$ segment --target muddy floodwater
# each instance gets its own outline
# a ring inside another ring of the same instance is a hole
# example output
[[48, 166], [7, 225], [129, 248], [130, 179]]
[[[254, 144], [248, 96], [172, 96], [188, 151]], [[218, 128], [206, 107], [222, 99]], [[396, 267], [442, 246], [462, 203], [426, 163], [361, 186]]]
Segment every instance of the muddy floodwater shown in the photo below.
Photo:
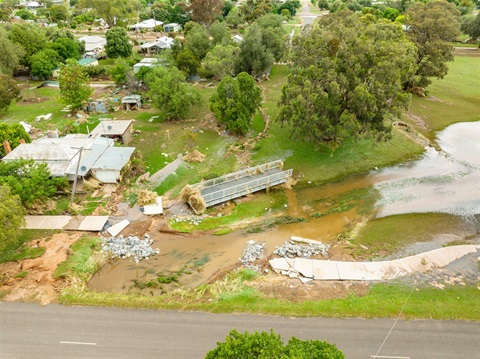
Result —
[[462, 216], [467, 220], [480, 212], [480, 122], [454, 124], [438, 134], [437, 141], [442, 150], [438, 151], [433, 148], [427, 148], [423, 156], [418, 160], [387, 168], [364, 175], [351, 177], [343, 181], [320, 186], [286, 192], [286, 214], [295, 217], [304, 217], [306, 221], [281, 225], [260, 233], [235, 232], [220, 236], [208, 235], [189, 235], [185, 236], [159, 233], [153, 234], [154, 246], [160, 249], [160, 254], [136, 265], [132, 260], [117, 260], [103, 266], [92, 278], [89, 284], [90, 289], [100, 291], [128, 292], [136, 281], [146, 278], [148, 273], [183, 273], [178, 279], [179, 284], [194, 287], [204, 282], [223, 269], [237, 264], [247, 241], [252, 240], [266, 242], [267, 256], [279, 245], [294, 235], [330, 243], [346, 229], [351, 227], [366, 216], [383, 217], [397, 214], [431, 212], [442, 212]]

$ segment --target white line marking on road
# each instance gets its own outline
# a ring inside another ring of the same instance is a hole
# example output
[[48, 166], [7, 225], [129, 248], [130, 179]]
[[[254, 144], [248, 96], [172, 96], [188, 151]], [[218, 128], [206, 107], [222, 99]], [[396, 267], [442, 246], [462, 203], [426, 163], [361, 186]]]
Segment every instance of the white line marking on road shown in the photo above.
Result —
[[65, 344], [82, 345], [90, 345], [95, 346], [98, 344], [96, 343], [79, 342], [62, 341], [60, 341], [60, 344]]
[[371, 358], [378, 359], [410, 359], [410, 357], [396, 356], [385, 356], [371, 355]]

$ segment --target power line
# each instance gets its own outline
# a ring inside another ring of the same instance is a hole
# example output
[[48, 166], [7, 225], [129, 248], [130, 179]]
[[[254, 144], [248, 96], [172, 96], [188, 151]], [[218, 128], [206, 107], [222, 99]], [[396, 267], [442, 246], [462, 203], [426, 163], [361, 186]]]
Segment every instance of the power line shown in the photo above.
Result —
[[383, 347], [394, 328], [400, 318], [401, 315], [414, 290], [416, 289], [416, 286], [413, 286], [411, 291], [408, 296], [399, 313], [395, 321], [392, 326], [381, 345], [377, 352], [372, 358], [378, 358], [378, 355]]

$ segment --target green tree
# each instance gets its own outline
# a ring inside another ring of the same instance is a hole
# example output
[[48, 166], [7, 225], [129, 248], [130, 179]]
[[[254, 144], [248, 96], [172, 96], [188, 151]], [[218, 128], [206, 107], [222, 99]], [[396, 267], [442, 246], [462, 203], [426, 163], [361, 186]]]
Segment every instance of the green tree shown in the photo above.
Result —
[[70, 106], [71, 110], [75, 111], [82, 108], [83, 104], [88, 100], [93, 92], [88, 83], [89, 79], [88, 75], [82, 70], [82, 66], [72, 59], [68, 59], [65, 64], [61, 64], [58, 79], [60, 90], [60, 100], [64, 103]]
[[[0, 73], [0, 113], [6, 111], [13, 100], [19, 98], [20, 94], [20, 89], [14, 79], [7, 75]], [[0, 146], [0, 154], [3, 150]], [[1, 137], [1, 132], [0, 135]]]
[[184, 48], [190, 50], [193, 54], [199, 61], [203, 60], [203, 59], [211, 48], [211, 44], [210, 41], [209, 36], [206, 30], [203, 26], [194, 26], [185, 36]]
[[285, 353], [282, 359], [292, 358], [293, 359], [309, 359], [313, 358], [320, 359], [343, 359], [346, 357], [344, 355], [336, 346], [326, 342], [327, 341], [311, 340], [300, 340], [294, 337], [292, 337], [285, 348]]
[[20, 63], [23, 65], [28, 66], [30, 65], [30, 57], [37, 52], [45, 48], [46, 42], [46, 37], [43, 29], [37, 25], [31, 24], [17, 24], [13, 24], [9, 33], [8, 32], [9, 39], [13, 42], [17, 44], [24, 50], [23, 55], [20, 59]]
[[342, 12], [319, 18], [319, 21], [301, 36], [294, 38], [292, 55], [293, 65], [292, 71], [283, 87], [278, 119], [283, 125], [290, 125], [292, 136], [317, 145], [323, 144], [334, 148], [349, 138], [375, 137], [379, 140], [389, 138], [391, 129], [388, 121], [399, 116], [402, 110], [408, 107], [410, 96], [402, 91], [402, 85], [415, 71], [415, 48], [406, 38], [401, 26], [394, 23], [376, 22], [363, 22], [352, 12]]
[[189, 75], [193, 75], [197, 73], [198, 68], [200, 67], [200, 63], [196, 57], [194, 55], [189, 49], [183, 49], [183, 50], [179, 52], [176, 58], [176, 63], [179, 70], [183, 71]]
[[136, 18], [138, 11], [141, 7], [140, 1], [136, 0], [79, 0], [75, 7], [79, 9], [92, 9], [93, 13], [99, 18], [103, 18], [107, 24], [111, 27], [117, 26], [128, 21], [130, 19]]
[[24, 215], [24, 208], [19, 197], [11, 193], [11, 190], [9, 186], [4, 184], [5, 185], [0, 185], [0, 251], [2, 251], [6, 248], [8, 244], [14, 242], [18, 236], [21, 228], [25, 224]]
[[225, 21], [229, 26], [233, 28], [237, 28], [238, 26], [244, 22], [244, 20], [243, 15], [241, 11], [238, 7], [233, 7], [229, 12], [225, 19]]
[[69, 58], [75, 59], [77, 60], [81, 58], [81, 53], [80, 55], [78, 43], [74, 40], [67, 37], [61, 37], [63, 38], [58, 38], [53, 42], [49, 44], [49, 47], [57, 52], [62, 62], [65, 62]]
[[126, 84], [127, 82], [127, 75], [129, 71], [133, 71], [131, 67], [125, 59], [116, 59], [114, 65], [109, 68], [109, 74], [111, 78], [115, 83], [117, 86], [121, 86]]
[[30, 11], [26, 9], [21, 9], [17, 11], [16, 11], [15, 15], [20, 17], [23, 20], [34, 20], [35, 18], [35, 14]]
[[335, 346], [324, 341], [314, 340], [299, 340], [293, 336], [285, 347], [282, 337], [271, 330], [268, 332], [240, 333], [233, 329], [226, 338], [225, 342], [218, 342], [217, 347], [206, 354], [205, 359], [231, 359], [235, 358], [252, 359], [269, 359], [273, 358], [284, 359], [344, 359], [344, 354]]
[[26, 208], [30, 208], [37, 200], [43, 202], [52, 197], [59, 189], [64, 189], [68, 182], [67, 177], [51, 177], [46, 163], [36, 163], [32, 160], [22, 159], [13, 161], [0, 162], [0, 185], [7, 184], [12, 189], [12, 193], [19, 196], [23, 204]]
[[225, 46], [217, 45], [207, 54], [202, 63], [203, 68], [217, 80], [222, 80], [226, 75], [233, 76], [235, 73], [235, 63], [231, 60], [237, 58], [240, 52], [240, 48], [238, 46], [230, 45]]
[[472, 15], [466, 16], [462, 22], [461, 29], [464, 33], [470, 36], [473, 41], [477, 40], [480, 36], [480, 14], [479, 12], [476, 16]]
[[115, 27], [108, 30], [106, 36], [106, 55], [110, 58], [127, 57], [131, 56], [132, 52], [132, 45], [130, 42], [127, 32], [124, 28]]
[[234, 133], [243, 135], [249, 132], [251, 120], [253, 116], [260, 106], [262, 97], [260, 89], [256, 86], [253, 77], [242, 71], [235, 80], [230, 76], [226, 76], [219, 84], [215, 92], [210, 99], [210, 108], [217, 120], [226, 124], [228, 129]]
[[[20, 144], [20, 140], [24, 140], [26, 143], [30, 143], [31, 141], [29, 134], [27, 133], [22, 125], [17, 123], [13, 124], [0, 123], [0, 145], [5, 141], [8, 141], [12, 150], [16, 148]], [[0, 157], [4, 157], [6, 154], [5, 150], [2, 145], [0, 147]]]
[[236, 60], [235, 64], [236, 72], [246, 72], [254, 76], [260, 76], [273, 66], [275, 58], [273, 52], [267, 48], [263, 43], [263, 29], [257, 24], [253, 24], [248, 28], [244, 38], [240, 45], [240, 53]]
[[300, 1], [296, 0], [286, 0], [279, 8], [278, 6], [277, 13], [280, 14], [281, 14], [282, 10], [287, 9], [291, 15], [291, 16], [295, 16], [296, 14], [297, 8], [298, 10], [301, 6]]
[[417, 61], [418, 68], [415, 74], [405, 85], [406, 88], [414, 89], [418, 87], [425, 88], [430, 84], [433, 77], [441, 79], [447, 74], [448, 70], [447, 62], [453, 61], [453, 47], [450, 43], [459, 35], [459, 13], [453, 4], [443, 0], [434, 0], [426, 3], [418, 2], [412, 5], [407, 11], [407, 33], [410, 40], [414, 43], [417, 48]]
[[181, 71], [174, 67], [169, 67], [157, 66], [146, 78], [146, 83], [149, 88], [148, 95], [154, 106], [158, 109], [163, 111], [167, 119], [171, 120], [175, 120], [183, 118], [187, 115], [192, 106], [201, 103], [201, 97], [197, 90], [185, 82], [185, 76]]
[[37, 77], [41, 79], [47, 79], [52, 75], [52, 71], [59, 66], [59, 61], [60, 57], [56, 51], [52, 49], [46, 49], [38, 52], [31, 56], [30, 63], [30, 74]]
[[271, 329], [270, 333], [264, 332], [259, 333], [259, 332], [250, 333], [246, 332], [242, 334], [233, 329], [226, 338], [225, 342], [218, 342], [217, 347], [206, 354], [205, 359], [230, 359], [234, 358], [257, 359], [262, 359], [281, 358], [284, 350], [284, 345], [281, 336], [276, 334]]
[[217, 44], [227, 45], [230, 41], [231, 43], [231, 35], [230, 31], [225, 22], [221, 22], [215, 21], [210, 27], [209, 32], [210, 30], [210, 35], [212, 38], [212, 46], [219, 45]]
[[9, 39], [6, 31], [0, 26], [0, 73], [12, 75], [14, 71], [18, 66], [22, 57], [23, 57], [24, 53], [23, 47], [15, 43]]

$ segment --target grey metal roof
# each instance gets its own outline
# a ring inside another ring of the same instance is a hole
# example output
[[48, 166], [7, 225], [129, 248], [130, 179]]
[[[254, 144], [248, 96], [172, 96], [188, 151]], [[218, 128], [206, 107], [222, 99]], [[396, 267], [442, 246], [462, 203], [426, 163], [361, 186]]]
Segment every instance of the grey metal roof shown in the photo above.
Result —
[[21, 144], [3, 158], [4, 161], [23, 159], [32, 159], [36, 162], [46, 163], [49, 170], [52, 176], [64, 176], [71, 159], [75, 156], [76, 150], [61, 144], [48, 144], [29, 143], [25, 144]]
[[111, 136], [119, 135], [123, 135], [127, 130], [133, 121], [134, 120], [103, 120], [92, 130], [90, 134], [91, 136], [100, 135], [113, 135]]
[[122, 103], [136, 103], [140, 101], [141, 100], [141, 96], [139, 95], [130, 95], [122, 98]]
[[92, 167], [92, 169], [109, 170], [121, 170], [128, 162], [131, 156], [135, 149], [134, 147], [108, 147], [105, 151]]

